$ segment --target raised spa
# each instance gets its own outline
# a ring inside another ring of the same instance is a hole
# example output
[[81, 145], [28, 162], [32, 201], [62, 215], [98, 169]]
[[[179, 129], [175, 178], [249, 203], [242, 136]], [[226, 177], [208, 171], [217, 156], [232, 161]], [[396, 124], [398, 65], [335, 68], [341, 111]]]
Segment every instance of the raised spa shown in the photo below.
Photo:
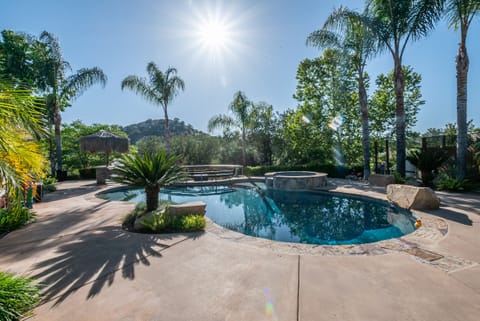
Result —
[[327, 185], [327, 174], [309, 171], [284, 171], [280, 172], [271, 172], [265, 174], [265, 184], [267, 189], [286, 190], [308, 190], [317, 189], [323, 187]]

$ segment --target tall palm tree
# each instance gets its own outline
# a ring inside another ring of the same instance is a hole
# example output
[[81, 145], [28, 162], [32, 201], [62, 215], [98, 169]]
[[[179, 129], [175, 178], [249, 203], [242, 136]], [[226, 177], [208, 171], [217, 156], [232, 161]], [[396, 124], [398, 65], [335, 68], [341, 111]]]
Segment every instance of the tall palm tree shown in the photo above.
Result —
[[307, 44], [322, 48], [335, 48], [343, 50], [349, 60], [353, 62], [357, 73], [359, 101], [362, 124], [362, 138], [364, 165], [364, 179], [368, 179], [370, 172], [370, 149], [368, 105], [368, 101], [365, 86], [365, 68], [367, 60], [371, 58], [377, 51], [378, 47], [376, 39], [360, 21], [354, 17], [348, 14], [348, 9], [341, 7], [333, 11], [327, 19], [322, 29], [312, 32], [307, 39]]
[[458, 129], [457, 136], [457, 178], [462, 180], [465, 176], [466, 168], [467, 144], [467, 131], [468, 127], [467, 122], [467, 92], [469, 61], [466, 44], [467, 36], [469, 28], [473, 19], [480, 12], [480, 0], [448, 0], [446, 8], [447, 16], [449, 21], [450, 27], [456, 30], [460, 29], [460, 39], [458, 51], [456, 58], [457, 94], [457, 125]]
[[176, 162], [180, 159], [175, 156], [170, 156], [163, 150], [155, 154], [151, 153], [139, 154], [129, 154], [123, 155], [115, 169], [112, 179], [118, 182], [129, 185], [144, 187], [146, 195], [147, 211], [151, 211], [158, 208], [159, 192], [161, 187], [167, 186], [185, 177], [181, 168]]
[[233, 116], [223, 114], [212, 117], [209, 121], [208, 125], [208, 129], [211, 133], [214, 129], [223, 128], [237, 127], [241, 130], [242, 144], [242, 165], [246, 167], [246, 142], [247, 130], [251, 121], [251, 110], [252, 104], [241, 90], [234, 94], [234, 100], [229, 104], [229, 109]]
[[49, 117], [54, 126], [55, 148], [56, 148], [55, 157], [53, 157], [53, 149], [51, 149], [51, 160], [52, 174], [61, 172], [63, 165], [62, 145], [61, 134], [61, 112], [69, 105], [71, 100], [77, 98], [93, 85], [99, 83], [104, 87], [107, 81], [107, 77], [100, 68], [96, 67], [90, 68], [83, 68], [72, 74], [67, 77], [66, 72], [71, 69], [70, 64], [64, 60], [58, 40], [53, 34], [44, 31], [40, 36], [40, 41], [47, 47], [47, 56], [44, 61], [43, 66], [43, 71], [46, 82], [48, 94], [47, 101], [47, 108], [49, 113]]
[[165, 139], [168, 154], [170, 151], [170, 137], [168, 111], [168, 107], [180, 90], [184, 91], [185, 85], [184, 81], [177, 75], [177, 69], [170, 67], [163, 73], [153, 61], [147, 64], [147, 72], [149, 76], [149, 79], [141, 78], [135, 75], [129, 75], [122, 81], [121, 86], [122, 90], [127, 88], [138, 94], [151, 103], [162, 106], [164, 112], [165, 122]]
[[396, 162], [397, 171], [400, 175], [405, 176], [406, 145], [405, 124], [405, 117], [404, 94], [405, 84], [402, 66], [403, 55], [409, 42], [414, 41], [426, 36], [430, 30], [434, 28], [435, 24], [441, 17], [445, 0], [368, 0], [367, 5], [367, 15], [361, 15], [351, 10], [345, 13], [354, 17], [363, 23], [368, 30], [377, 38], [382, 48], [386, 50], [391, 54], [394, 64], [394, 88], [396, 99], [396, 151], [397, 153]]

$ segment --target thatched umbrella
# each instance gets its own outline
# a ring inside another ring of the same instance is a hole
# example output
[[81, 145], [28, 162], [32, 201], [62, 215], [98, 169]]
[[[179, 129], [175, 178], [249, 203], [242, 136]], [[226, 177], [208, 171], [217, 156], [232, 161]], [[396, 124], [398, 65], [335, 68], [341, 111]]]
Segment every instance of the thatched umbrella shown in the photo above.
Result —
[[86, 152], [95, 153], [102, 152], [106, 154], [106, 158], [107, 166], [109, 165], [109, 157], [110, 153], [115, 152], [124, 153], [128, 152], [129, 148], [129, 139], [127, 138], [112, 134], [101, 129], [99, 132], [89, 135], [80, 138], [80, 148], [82, 152]]

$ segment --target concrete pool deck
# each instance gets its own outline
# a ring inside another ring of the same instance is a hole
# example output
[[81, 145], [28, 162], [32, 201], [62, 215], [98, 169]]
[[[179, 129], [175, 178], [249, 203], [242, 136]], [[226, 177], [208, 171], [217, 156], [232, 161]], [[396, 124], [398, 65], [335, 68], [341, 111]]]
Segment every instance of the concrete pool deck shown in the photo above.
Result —
[[[33, 320], [303, 320], [478, 320], [480, 306], [480, 195], [439, 193], [442, 203], [440, 210], [414, 213], [428, 224], [405, 239], [391, 242], [394, 246], [309, 246], [286, 244], [248, 237], [228, 231], [210, 222], [204, 233], [156, 235], [128, 233], [120, 228], [121, 218], [133, 208], [131, 203], [100, 200], [94, 196], [101, 189], [91, 181], [59, 182], [57, 192], [47, 194], [43, 202], [34, 205], [37, 221], [0, 239], [0, 270], [36, 277], [44, 286], [44, 302], [35, 309]], [[335, 191], [379, 198], [385, 198], [385, 190], [354, 181], [331, 180]]]

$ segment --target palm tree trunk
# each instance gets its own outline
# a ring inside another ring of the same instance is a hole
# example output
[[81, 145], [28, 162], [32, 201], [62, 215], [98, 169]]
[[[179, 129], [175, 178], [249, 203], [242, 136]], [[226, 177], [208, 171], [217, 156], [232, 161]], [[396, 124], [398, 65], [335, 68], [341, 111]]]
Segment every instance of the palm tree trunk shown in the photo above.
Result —
[[146, 199], [147, 211], [152, 211], [158, 208], [159, 193], [160, 189], [158, 185], [154, 187], [145, 187]]
[[52, 132], [53, 128], [51, 122], [49, 125], [49, 157], [50, 163], [51, 175], [52, 177], [56, 177], [56, 167], [55, 154], [55, 150], [54, 135]]
[[464, 179], [466, 171], [467, 141], [467, 81], [469, 64], [469, 60], [463, 34], [462, 36], [462, 40], [459, 46], [459, 50], [456, 59], [457, 89], [457, 125], [458, 129], [457, 138], [457, 145], [456, 158], [457, 171], [456, 175], [458, 179]]
[[405, 178], [406, 145], [405, 124], [404, 92], [405, 84], [401, 61], [400, 57], [395, 57], [394, 70], [394, 86], [396, 101], [396, 107], [395, 111], [396, 115], [396, 172]]
[[363, 177], [366, 181], [370, 174], [370, 146], [368, 117], [368, 109], [367, 94], [365, 88], [363, 76], [363, 72], [360, 70], [359, 74], [358, 83], [360, 106], [361, 110], [362, 128], [362, 143], [363, 147], [364, 169], [364, 173]]
[[245, 168], [246, 164], [246, 133], [245, 128], [246, 127], [242, 126], [242, 160], [243, 164], [242, 164]]
[[164, 109], [165, 125], [165, 140], [166, 144], [167, 154], [170, 154], [171, 147], [170, 144], [170, 136], [169, 125], [169, 121], [167, 109], [167, 105], [164, 105]]
[[[54, 126], [55, 134], [56, 156], [56, 164], [57, 176], [62, 170], [63, 164], [62, 157], [63, 159], [62, 150], [61, 125], [61, 113], [56, 100], [54, 103]], [[59, 177], [57, 178], [61, 178], [63, 177]]]

